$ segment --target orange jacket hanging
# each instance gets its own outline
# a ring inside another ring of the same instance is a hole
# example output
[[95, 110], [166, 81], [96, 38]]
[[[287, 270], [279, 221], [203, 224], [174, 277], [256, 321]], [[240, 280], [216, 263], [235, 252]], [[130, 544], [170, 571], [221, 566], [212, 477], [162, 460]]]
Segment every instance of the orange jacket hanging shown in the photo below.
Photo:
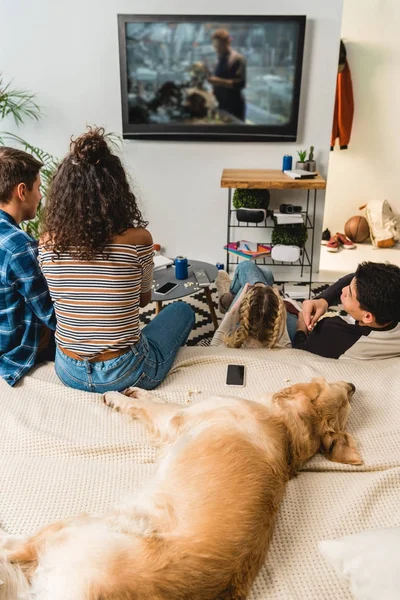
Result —
[[334, 113], [331, 143], [331, 150], [333, 150], [337, 138], [339, 138], [340, 149], [347, 149], [351, 134], [354, 109], [354, 104], [352, 82], [350, 70], [347, 59], [342, 70], [338, 72], [337, 79], [336, 93]]

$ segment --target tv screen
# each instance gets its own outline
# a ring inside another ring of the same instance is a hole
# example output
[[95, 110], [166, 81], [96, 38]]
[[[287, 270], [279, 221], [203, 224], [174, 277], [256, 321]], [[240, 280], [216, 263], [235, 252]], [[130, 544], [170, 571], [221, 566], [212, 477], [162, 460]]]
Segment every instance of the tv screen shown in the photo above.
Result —
[[171, 16], [119, 15], [119, 35], [123, 128], [124, 138], [236, 141], [296, 141], [306, 16]]

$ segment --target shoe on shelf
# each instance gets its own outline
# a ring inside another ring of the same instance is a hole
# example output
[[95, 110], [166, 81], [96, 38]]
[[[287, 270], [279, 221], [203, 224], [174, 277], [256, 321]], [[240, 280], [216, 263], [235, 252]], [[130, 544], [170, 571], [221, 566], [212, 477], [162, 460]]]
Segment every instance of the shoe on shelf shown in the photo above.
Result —
[[354, 249], [357, 245], [351, 241], [345, 234], [336, 232], [338, 233], [335, 234], [338, 240], [340, 245], [345, 249]]
[[336, 252], [339, 250], [340, 244], [338, 239], [336, 235], [334, 236], [332, 236], [329, 241], [326, 245], [327, 251], [332, 252]]
[[218, 296], [218, 307], [221, 314], [225, 314], [233, 300], [233, 296], [230, 292], [231, 280], [229, 274], [224, 270], [219, 270], [217, 276], [215, 280], [215, 285], [217, 290]]
[[323, 232], [322, 234], [321, 245], [327, 245], [332, 237], [330, 231], [327, 227]]

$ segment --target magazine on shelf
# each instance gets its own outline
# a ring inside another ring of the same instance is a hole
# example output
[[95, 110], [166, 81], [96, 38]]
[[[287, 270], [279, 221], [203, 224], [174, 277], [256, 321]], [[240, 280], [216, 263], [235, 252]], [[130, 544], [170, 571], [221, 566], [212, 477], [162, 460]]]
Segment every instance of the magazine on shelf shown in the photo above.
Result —
[[250, 259], [257, 258], [265, 256], [269, 256], [271, 252], [271, 245], [251, 242], [247, 242], [246, 240], [242, 240], [238, 242], [232, 242], [224, 246], [224, 249], [231, 253], [244, 258]]
[[295, 169], [293, 170], [285, 170], [284, 173], [285, 174], [293, 179], [312, 179], [316, 177], [318, 173], [314, 171], [307, 171], [303, 169]]
[[276, 219], [277, 224], [300, 224], [304, 223], [304, 218], [302, 213], [282, 213], [276, 210], [273, 214], [273, 218]]

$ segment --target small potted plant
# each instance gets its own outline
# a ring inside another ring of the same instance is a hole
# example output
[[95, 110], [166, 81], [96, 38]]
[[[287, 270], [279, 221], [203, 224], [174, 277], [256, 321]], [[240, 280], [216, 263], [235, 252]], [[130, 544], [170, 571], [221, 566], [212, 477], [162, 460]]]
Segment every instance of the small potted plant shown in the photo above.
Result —
[[267, 210], [269, 205], [270, 197], [269, 191], [264, 189], [241, 189], [239, 188], [235, 190], [233, 197], [233, 205], [236, 210], [236, 217], [238, 221], [246, 222], [259, 223], [265, 220], [267, 215]]
[[307, 150], [300, 150], [298, 151], [297, 151], [299, 158], [299, 159], [296, 163], [296, 169], [306, 169], [305, 162], [307, 155]]
[[294, 245], [300, 248], [304, 247], [308, 238], [308, 232], [306, 226], [303, 224], [278, 225], [276, 224], [272, 232], [272, 244], [275, 245], [279, 244], [282, 245]]
[[315, 171], [316, 169], [316, 162], [314, 159], [314, 146], [311, 146], [309, 152], [308, 158], [305, 166], [306, 170], [311, 171]]

